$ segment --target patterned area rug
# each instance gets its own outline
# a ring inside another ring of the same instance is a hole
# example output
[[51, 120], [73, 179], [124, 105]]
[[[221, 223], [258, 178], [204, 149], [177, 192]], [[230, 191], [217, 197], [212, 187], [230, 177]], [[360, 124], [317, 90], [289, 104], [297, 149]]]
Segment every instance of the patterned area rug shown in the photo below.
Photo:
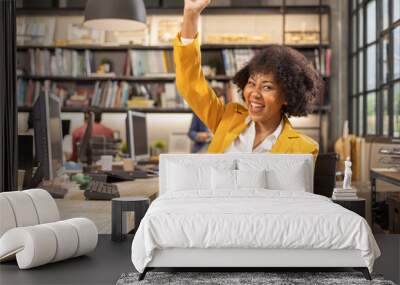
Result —
[[249, 284], [294, 285], [301, 284], [348, 285], [354, 285], [363, 284], [396, 285], [392, 281], [384, 280], [382, 276], [376, 275], [372, 275], [373, 281], [366, 280], [361, 273], [357, 272], [148, 272], [144, 280], [138, 281], [139, 273], [134, 273], [122, 274], [116, 284], [118, 285], [149, 284], [155, 284], [159, 285], [168, 284], [180, 284], [178, 285], [195, 284], [231, 285], [235, 284], [240, 285]]

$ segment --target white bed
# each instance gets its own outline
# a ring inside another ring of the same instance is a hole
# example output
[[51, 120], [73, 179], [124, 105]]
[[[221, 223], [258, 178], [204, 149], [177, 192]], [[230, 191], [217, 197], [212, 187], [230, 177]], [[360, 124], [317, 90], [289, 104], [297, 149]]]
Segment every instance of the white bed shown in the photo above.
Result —
[[160, 267], [345, 267], [365, 268], [364, 273], [368, 278], [368, 271], [372, 271], [374, 260], [381, 255], [367, 222], [360, 216], [332, 202], [328, 198], [312, 194], [313, 162], [311, 155], [258, 155], [252, 154], [202, 155], [162, 155], [160, 162], [160, 196], [153, 202], [137, 230], [132, 246], [132, 261], [137, 270], [145, 274], [149, 268]]

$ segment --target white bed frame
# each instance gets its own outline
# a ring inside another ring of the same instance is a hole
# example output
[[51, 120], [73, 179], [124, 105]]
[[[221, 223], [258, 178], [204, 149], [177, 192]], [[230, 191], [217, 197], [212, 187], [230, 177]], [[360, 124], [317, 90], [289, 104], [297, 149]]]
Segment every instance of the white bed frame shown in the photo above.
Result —
[[153, 257], [143, 272], [139, 276], [139, 281], [144, 279], [147, 272], [157, 268], [234, 268], [240, 271], [245, 271], [250, 268], [339, 268], [349, 267], [362, 272], [367, 281], [372, 279], [359, 250], [339, 250], [317, 249], [239, 249], [235, 248], [229, 249], [218, 249], [212, 248], [208, 249], [178, 248], [162, 249], [155, 250]]
[[[350, 267], [362, 272], [364, 276], [367, 280], [372, 280], [365, 262], [362, 258], [360, 250], [340, 250], [318, 249], [243, 249], [234, 248], [218, 249], [213, 248], [205, 249], [183, 248], [171, 248], [169, 249], [159, 249], [155, 250], [153, 257], [143, 272], [139, 275], [139, 280], [143, 279], [147, 272], [155, 268], [192, 268], [196, 267], [209, 268], [236, 268], [240, 271], [245, 271], [244, 268], [294, 268], [299, 267], [303, 268], [307, 267], [312, 268], [337, 268]], [[184, 158], [186, 155], [163, 155], [160, 164], [160, 174], [166, 171], [166, 158]], [[296, 155], [295, 159], [304, 159], [312, 163], [311, 155]], [[160, 193], [164, 193], [165, 178], [161, 174], [160, 179]], [[239, 154], [243, 157], [248, 157], [250, 154]], [[221, 155], [212, 155], [214, 158]], [[203, 154], [203, 159], [207, 156]], [[224, 155], [225, 159], [228, 156]]]

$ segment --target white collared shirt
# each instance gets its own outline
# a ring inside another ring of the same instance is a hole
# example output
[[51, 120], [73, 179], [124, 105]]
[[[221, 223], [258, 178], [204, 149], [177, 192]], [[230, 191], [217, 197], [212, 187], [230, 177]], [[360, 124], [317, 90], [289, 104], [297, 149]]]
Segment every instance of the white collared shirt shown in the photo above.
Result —
[[255, 125], [254, 121], [250, 121], [247, 128], [239, 135], [225, 151], [225, 153], [261, 153], [270, 152], [274, 144], [278, 138], [282, 131], [283, 127], [283, 119], [281, 119], [280, 123], [273, 133], [268, 136], [253, 150], [253, 148], [256, 132]]

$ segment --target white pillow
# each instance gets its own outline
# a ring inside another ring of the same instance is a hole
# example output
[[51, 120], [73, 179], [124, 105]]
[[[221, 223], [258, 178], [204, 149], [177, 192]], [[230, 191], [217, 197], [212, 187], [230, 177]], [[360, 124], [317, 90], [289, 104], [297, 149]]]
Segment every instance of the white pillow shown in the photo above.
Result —
[[168, 186], [167, 188], [171, 191], [184, 191], [188, 190], [211, 189], [210, 167], [205, 167], [190, 165], [190, 166], [182, 164], [170, 163], [168, 170], [168, 181], [167, 179]]
[[299, 164], [295, 164], [289, 169], [267, 169], [266, 173], [267, 175], [267, 189], [277, 190], [298, 191], [306, 191], [307, 184], [307, 178], [303, 163]]
[[264, 169], [262, 170], [236, 170], [237, 180], [237, 188], [267, 188], [267, 181], [266, 170]]
[[250, 159], [246, 158], [237, 160], [239, 170], [244, 170], [256, 172], [256, 171], [265, 170], [266, 174], [267, 189], [276, 190], [301, 191], [312, 191], [312, 176], [307, 161], [292, 160], [290, 155], [274, 160], [269, 158], [267, 154], [266, 157]]
[[217, 190], [230, 190], [228, 191], [236, 190], [236, 170], [228, 169], [221, 169], [215, 168], [213, 167], [211, 171], [212, 180], [212, 188], [214, 191]]

